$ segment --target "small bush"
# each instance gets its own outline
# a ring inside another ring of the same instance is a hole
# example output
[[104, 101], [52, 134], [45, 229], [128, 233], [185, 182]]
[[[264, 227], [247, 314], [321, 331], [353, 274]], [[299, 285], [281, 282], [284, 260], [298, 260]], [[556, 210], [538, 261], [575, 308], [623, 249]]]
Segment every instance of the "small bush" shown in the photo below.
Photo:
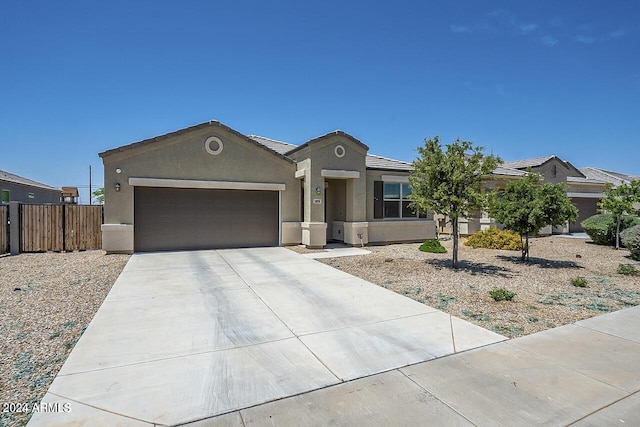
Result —
[[508, 250], [522, 250], [522, 243], [520, 235], [510, 230], [500, 230], [497, 228], [489, 228], [488, 230], [480, 231], [470, 236], [464, 243], [466, 246], [470, 246], [474, 248], [482, 248]]
[[[606, 245], [615, 246], [616, 220], [614, 216], [610, 214], [597, 214], [584, 220], [581, 224], [584, 230], [595, 243], [601, 245]], [[640, 218], [631, 216], [623, 216], [620, 226], [620, 231], [633, 227], [640, 224]]]
[[445, 253], [447, 252], [446, 248], [443, 247], [437, 239], [427, 239], [419, 248], [419, 250], [424, 252], [435, 253]]
[[583, 288], [587, 286], [587, 280], [583, 277], [576, 277], [571, 280], [571, 284], [576, 287], [583, 287]]
[[630, 250], [632, 259], [640, 261], [640, 225], [636, 225], [632, 227], [625, 230], [621, 234], [621, 243], [625, 246]]
[[632, 265], [628, 264], [619, 264], [617, 271], [620, 274], [625, 275], [636, 276], [640, 276], [640, 269], [639, 269]]
[[510, 301], [514, 298], [516, 294], [506, 289], [502, 288], [498, 288], [493, 290], [489, 292], [489, 295], [496, 301]]

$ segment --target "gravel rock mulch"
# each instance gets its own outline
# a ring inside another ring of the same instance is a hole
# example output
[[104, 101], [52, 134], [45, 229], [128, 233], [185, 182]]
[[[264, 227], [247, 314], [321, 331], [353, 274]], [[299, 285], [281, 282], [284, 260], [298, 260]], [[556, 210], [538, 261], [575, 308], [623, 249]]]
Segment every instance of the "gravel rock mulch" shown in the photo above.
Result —
[[[128, 260], [129, 255], [106, 255], [101, 251], [25, 254], [0, 257], [0, 405], [18, 404], [30, 408], [40, 401], [72, 349], [95, 314]], [[30, 416], [26, 413], [4, 411], [5, 407], [0, 407], [0, 426], [24, 425]]]
[[[445, 254], [422, 253], [418, 250], [419, 244], [402, 244], [366, 247], [373, 252], [369, 255], [319, 260], [329, 265], [483, 327], [512, 338], [567, 324], [598, 315], [640, 304], [640, 277], [617, 274], [618, 264], [632, 264], [640, 269], [640, 264], [630, 258], [628, 251], [595, 245], [584, 240], [552, 236], [532, 240], [530, 246], [531, 263], [520, 262], [520, 252], [469, 248], [461, 243], [459, 252], [460, 266], [456, 271], [450, 268], [452, 244], [451, 240], [442, 242], [449, 252]], [[490, 297], [489, 290], [504, 288], [517, 294], [513, 300], [497, 302]], [[585, 288], [572, 286], [571, 279], [582, 276], [588, 281]]]

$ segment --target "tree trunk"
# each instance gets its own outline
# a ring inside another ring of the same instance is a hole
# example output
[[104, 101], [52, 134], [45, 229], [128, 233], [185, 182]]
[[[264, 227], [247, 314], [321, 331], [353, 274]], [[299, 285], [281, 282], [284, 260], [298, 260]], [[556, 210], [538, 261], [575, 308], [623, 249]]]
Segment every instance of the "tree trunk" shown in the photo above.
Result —
[[621, 215], [618, 215], [617, 218], [616, 237], [616, 245], [615, 247], [617, 251], [619, 248], [619, 237], [620, 231]]
[[455, 270], [456, 269], [458, 264], [458, 222], [457, 218], [453, 218], [451, 219], [452, 223], [452, 227], [453, 249], [453, 253], [452, 266]]
[[524, 241], [523, 248], [521, 254], [521, 261], [529, 261], [529, 239], [528, 232], [527, 234], [521, 235], [521, 241], [522, 241], [524, 236]]

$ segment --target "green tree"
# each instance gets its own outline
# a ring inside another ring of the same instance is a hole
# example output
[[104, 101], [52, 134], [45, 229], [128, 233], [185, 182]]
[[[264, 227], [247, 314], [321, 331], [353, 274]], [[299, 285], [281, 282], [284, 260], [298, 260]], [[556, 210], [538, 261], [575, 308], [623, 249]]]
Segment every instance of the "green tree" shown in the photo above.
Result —
[[640, 209], [634, 209], [634, 204], [640, 202], [640, 180], [634, 180], [630, 184], [624, 183], [617, 187], [612, 187], [609, 183], [605, 192], [605, 197], [600, 201], [599, 206], [603, 212], [610, 213], [615, 217], [616, 223], [616, 235], [615, 239], [616, 243], [615, 247], [619, 250], [620, 244], [620, 227], [623, 215], [636, 215], [640, 214]]
[[577, 219], [578, 211], [567, 195], [566, 185], [562, 183], [558, 184], [542, 183], [539, 175], [534, 174], [529, 171], [525, 176], [519, 179], [509, 182], [504, 189], [493, 192], [489, 212], [492, 217], [506, 228], [519, 233], [523, 242], [522, 261], [529, 261], [529, 236], [537, 234], [540, 229], [548, 225], [559, 226]]
[[94, 192], [93, 190], [92, 195], [97, 203], [100, 204], [104, 204], [104, 187], [99, 187], [101, 188], [97, 188]]
[[430, 139], [425, 139], [424, 146], [418, 148], [419, 157], [413, 162], [413, 170], [409, 178], [412, 187], [411, 206], [425, 212], [431, 210], [439, 214], [444, 215], [452, 222], [453, 251], [452, 267], [457, 269], [458, 259], [458, 220], [467, 216], [471, 212], [483, 209], [486, 204], [486, 198], [481, 187], [483, 177], [491, 173], [503, 161], [498, 157], [482, 154], [483, 147], [475, 146], [470, 142], [458, 139], [443, 150], [438, 137]]

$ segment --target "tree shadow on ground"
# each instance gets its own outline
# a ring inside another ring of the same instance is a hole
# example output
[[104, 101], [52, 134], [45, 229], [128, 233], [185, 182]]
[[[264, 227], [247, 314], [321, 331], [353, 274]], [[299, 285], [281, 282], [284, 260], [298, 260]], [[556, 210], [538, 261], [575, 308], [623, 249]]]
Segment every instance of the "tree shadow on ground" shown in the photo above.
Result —
[[[458, 267], [455, 271], [465, 272], [474, 275], [482, 275], [495, 276], [505, 278], [510, 278], [514, 277], [513, 271], [507, 268], [489, 264], [472, 262], [464, 260], [460, 260], [458, 263]], [[425, 261], [425, 262], [432, 265], [436, 268], [441, 269], [452, 269], [450, 259], [433, 259]]]
[[522, 261], [520, 256], [513, 256], [497, 255], [497, 258], [503, 261], [512, 263], [517, 264], [537, 266], [540, 268], [559, 269], [565, 268], [568, 269], [583, 269], [585, 268], [577, 264], [573, 261], [564, 261], [550, 260], [539, 258], [531, 257], [529, 261]]

